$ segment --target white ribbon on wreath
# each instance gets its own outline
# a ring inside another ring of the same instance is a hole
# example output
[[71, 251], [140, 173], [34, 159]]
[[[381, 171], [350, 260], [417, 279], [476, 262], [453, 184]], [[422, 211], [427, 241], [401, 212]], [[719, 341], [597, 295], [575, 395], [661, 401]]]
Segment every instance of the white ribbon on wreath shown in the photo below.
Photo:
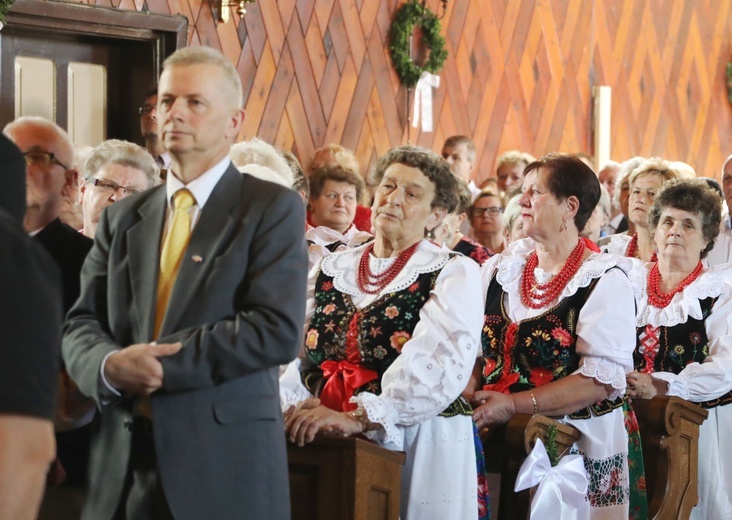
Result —
[[413, 128], [417, 128], [421, 120], [421, 130], [424, 132], [432, 132], [433, 128], [432, 97], [432, 88], [438, 88], [440, 84], [440, 77], [429, 72], [425, 71], [421, 75], [415, 87], [415, 96], [412, 123]]

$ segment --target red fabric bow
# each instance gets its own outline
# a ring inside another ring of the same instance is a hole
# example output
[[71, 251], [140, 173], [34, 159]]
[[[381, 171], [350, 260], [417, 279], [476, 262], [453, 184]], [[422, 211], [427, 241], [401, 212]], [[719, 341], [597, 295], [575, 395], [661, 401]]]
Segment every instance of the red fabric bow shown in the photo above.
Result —
[[325, 382], [319, 397], [324, 406], [337, 411], [348, 411], [356, 409], [357, 405], [349, 402], [356, 389], [373, 380], [377, 379], [378, 373], [346, 360], [340, 361], [327, 360], [320, 364]]

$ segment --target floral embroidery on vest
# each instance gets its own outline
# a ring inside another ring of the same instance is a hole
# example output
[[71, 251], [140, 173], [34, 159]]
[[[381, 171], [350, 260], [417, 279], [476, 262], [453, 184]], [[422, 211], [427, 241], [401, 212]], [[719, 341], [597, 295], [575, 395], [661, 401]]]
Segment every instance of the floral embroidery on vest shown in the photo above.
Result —
[[[488, 288], [481, 341], [485, 364], [483, 372], [483, 389], [507, 393], [514, 393], [535, 388], [568, 376], [578, 369], [580, 357], [576, 351], [576, 326], [579, 313], [599, 279], [593, 279], [588, 286], [579, 288], [575, 294], [563, 299], [556, 305], [538, 316], [513, 323], [508, 317], [504, 304], [505, 293], [494, 275]], [[602, 415], [622, 405], [622, 398], [612, 402], [606, 400], [571, 414], [570, 417], [579, 419], [588, 418], [592, 415]]]
[[[648, 373], [659, 372], [670, 372], [678, 375], [688, 364], [695, 362], [702, 363], [708, 354], [708, 341], [704, 323], [706, 319], [713, 311], [713, 307], [717, 300], [714, 296], [699, 301], [702, 312], [702, 319], [695, 319], [689, 316], [685, 323], [669, 327], [665, 326], [655, 327], [648, 325], [644, 327], [637, 327], [637, 339], [636, 348], [633, 354], [635, 369], [640, 372]], [[710, 401], [695, 403], [707, 409], [732, 403], [732, 390], [718, 398]]]
[[356, 407], [349, 402], [350, 397], [364, 391], [376, 394], [381, 394], [380, 378], [401, 352], [403, 346], [410, 338], [419, 320], [420, 309], [428, 299], [440, 270], [420, 275], [414, 283], [402, 291], [386, 294], [361, 310], [357, 310], [350, 297], [334, 288], [332, 278], [321, 272], [316, 282], [315, 299], [316, 307], [306, 334], [306, 355], [314, 367], [302, 372], [303, 383], [312, 393], [322, 392], [332, 376], [342, 377], [346, 382], [340, 396], [325, 405], [338, 410], [349, 410]]

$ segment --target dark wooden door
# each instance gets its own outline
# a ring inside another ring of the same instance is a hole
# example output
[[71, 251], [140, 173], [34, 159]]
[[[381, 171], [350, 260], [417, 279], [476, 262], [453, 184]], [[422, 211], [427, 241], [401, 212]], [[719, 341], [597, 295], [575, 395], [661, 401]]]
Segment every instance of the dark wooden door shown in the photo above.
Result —
[[143, 103], [146, 91], [157, 81], [164, 58], [176, 49], [185, 45], [187, 25], [185, 18], [116, 10], [84, 5], [28, 0], [17, 0], [8, 14], [6, 24], [0, 33], [0, 127], [15, 119], [15, 60], [18, 56], [49, 59], [55, 63], [56, 123], [64, 128], [68, 128], [67, 105], [68, 84], [67, 77], [69, 62], [76, 62], [100, 65], [106, 69], [106, 123], [106, 137], [140, 142], [138, 107]]
[[47, 33], [35, 29], [15, 28], [11, 26], [2, 31], [2, 82], [3, 101], [0, 107], [0, 118], [4, 124], [14, 118], [14, 100], [7, 102], [6, 92], [14, 96], [14, 63], [17, 56], [44, 58], [54, 62], [56, 70], [56, 123], [67, 129], [68, 66], [70, 62], [88, 63], [103, 66], [107, 72], [107, 118], [107, 137], [135, 141], [140, 141], [137, 108], [144, 100], [144, 93], [155, 81], [153, 62], [153, 42], [114, 39], [55, 33]]

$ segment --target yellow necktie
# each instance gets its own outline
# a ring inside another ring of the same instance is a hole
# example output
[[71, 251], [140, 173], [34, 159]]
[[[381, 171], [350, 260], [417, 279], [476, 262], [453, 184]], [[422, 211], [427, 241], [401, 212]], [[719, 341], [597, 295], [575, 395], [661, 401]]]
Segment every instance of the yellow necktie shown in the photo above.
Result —
[[169, 300], [177, 275], [183, 255], [187, 247], [191, 233], [191, 224], [190, 209], [196, 202], [194, 197], [188, 189], [181, 189], [173, 195], [174, 208], [169, 229], [164, 242], [161, 254], [159, 278], [158, 283], [154, 337], [157, 339], [168, 305]]

